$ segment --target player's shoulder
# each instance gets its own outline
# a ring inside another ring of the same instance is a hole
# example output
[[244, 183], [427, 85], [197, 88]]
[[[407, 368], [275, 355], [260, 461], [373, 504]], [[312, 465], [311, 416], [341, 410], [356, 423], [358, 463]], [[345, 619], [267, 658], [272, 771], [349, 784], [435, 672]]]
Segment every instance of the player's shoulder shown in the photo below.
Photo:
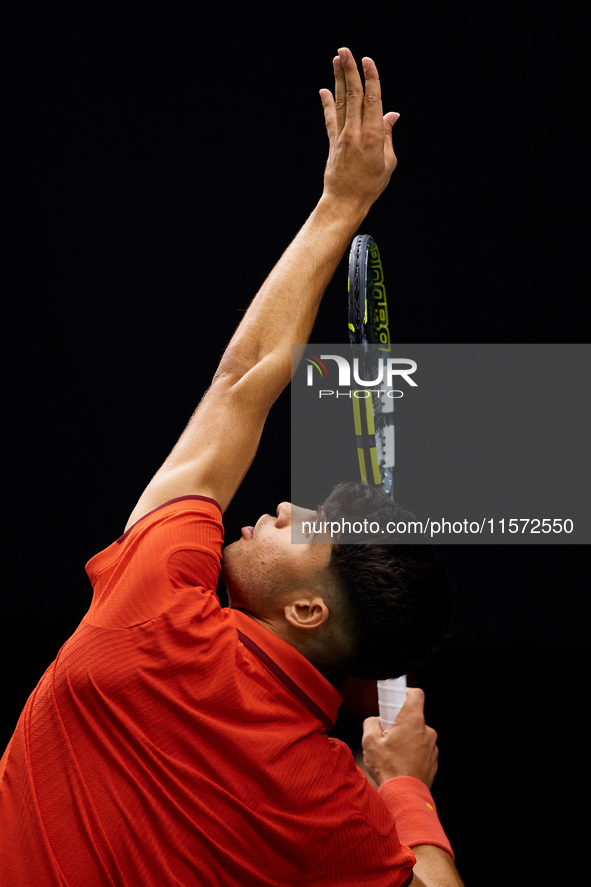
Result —
[[142, 561], [149, 560], [150, 552], [160, 562], [177, 550], [211, 548], [216, 554], [220, 551], [223, 538], [223, 526], [220, 508], [215, 499], [197, 495], [190, 495], [175, 498], [159, 504], [127, 524], [123, 533], [110, 544], [92, 557], [86, 565], [86, 571], [93, 583], [99, 574], [117, 564], [124, 565], [141, 555]]
[[147, 491], [140, 499], [131, 514], [125, 526], [124, 532], [119, 541], [124, 539], [141, 523], [149, 519], [151, 523], [163, 521], [170, 516], [188, 513], [202, 513], [222, 522], [222, 510], [216, 499], [206, 494], [196, 494], [190, 493], [169, 498], [159, 495], [156, 490], [152, 496]]

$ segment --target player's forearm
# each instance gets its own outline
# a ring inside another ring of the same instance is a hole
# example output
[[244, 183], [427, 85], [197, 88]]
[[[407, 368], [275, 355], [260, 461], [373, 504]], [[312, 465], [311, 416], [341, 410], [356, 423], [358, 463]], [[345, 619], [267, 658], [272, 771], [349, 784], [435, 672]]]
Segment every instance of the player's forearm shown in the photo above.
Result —
[[414, 877], [413, 882], [422, 887], [464, 887], [463, 883], [453, 861], [447, 852], [435, 846], [426, 844], [413, 847], [413, 851], [417, 860], [413, 870]]
[[218, 373], [234, 380], [243, 379], [256, 392], [263, 393], [272, 402], [288, 384], [291, 374], [291, 344], [308, 342], [322, 296], [353, 236], [369, 209], [354, 201], [348, 203], [323, 195], [311, 215], [271, 272], [252, 302], [222, 357]]

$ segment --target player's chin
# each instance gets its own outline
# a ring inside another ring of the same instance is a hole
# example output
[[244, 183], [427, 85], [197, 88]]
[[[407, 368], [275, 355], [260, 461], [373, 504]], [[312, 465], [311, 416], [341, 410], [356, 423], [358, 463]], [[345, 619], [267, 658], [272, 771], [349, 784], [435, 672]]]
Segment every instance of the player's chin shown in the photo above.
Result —
[[241, 548], [245, 542], [251, 541], [245, 536], [244, 532], [241, 532], [240, 536], [232, 541], [222, 546], [222, 554], [224, 554], [231, 550], [235, 550], [240, 547]]

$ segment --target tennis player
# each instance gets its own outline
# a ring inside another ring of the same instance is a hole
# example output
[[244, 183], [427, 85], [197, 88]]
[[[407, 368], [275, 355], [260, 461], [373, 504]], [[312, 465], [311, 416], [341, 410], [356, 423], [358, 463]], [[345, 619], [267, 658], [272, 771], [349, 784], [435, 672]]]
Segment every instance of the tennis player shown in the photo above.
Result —
[[[0, 764], [0, 881], [4, 887], [124, 887], [218, 885], [405, 885], [448, 887], [461, 884], [430, 790], [437, 766], [436, 734], [424, 722], [422, 690], [410, 689], [398, 723], [384, 734], [376, 717], [364, 723], [366, 767], [380, 788], [372, 787], [343, 743], [329, 736], [341, 699], [331, 675], [342, 673], [374, 678], [396, 676], [424, 659], [448, 626], [447, 584], [432, 556], [387, 546], [291, 544], [291, 523], [305, 516], [286, 502], [241, 531], [241, 538], [223, 549], [223, 569], [231, 607], [221, 608], [215, 593], [222, 559], [222, 516], [252, 462], [270, 407], [290, 381], [290, 345], [308, 340], [322, 294], [352, 237], [397, 166], [391, 136], [398, 114], [384, 114], [375, 62], [363, 58], [364, 85], [351, 52], [343, 47], [334, 60], [335, 92], [320, 90], [330, 145], [323, 192], [317, 205], [256, 296], [226, 349], [210, 386], [174, 449], [143, 492], [121, 536], [86, 565], [94, 591], [89, 611], [32, 693]], [[344, 484], [322, 506], [329, 517], [378, 494], [372, 488]], [[385, 509], [385, 500], [374, 499], [371, 509]]]

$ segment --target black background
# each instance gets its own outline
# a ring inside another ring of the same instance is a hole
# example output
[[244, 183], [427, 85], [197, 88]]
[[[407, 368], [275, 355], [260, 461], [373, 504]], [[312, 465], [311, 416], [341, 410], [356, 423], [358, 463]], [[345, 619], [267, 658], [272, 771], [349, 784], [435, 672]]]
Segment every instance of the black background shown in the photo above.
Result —
[[[7, 741], [30, 691], [90, 605], [84, 562], [119, 535], [142, 489], [174, 444], [208, 383], [230, 334], [268, 272], [320, 196], [327, 144], [318, 88], [332, 86], [332, 57], [342, 44], [377, 61], [386, 109], [401, 112], [393, 134], [400, 165], [363, 227], [381, 246], [396, 339], [409, 342], [588, 342], [584, 257], [588, 234], [582, 224], [587, 178], [585, 41], [581, 7], [574, 3], [452, 3], [247, 5], [137, 4], [8, 5], [9, 33], [4, 182], [9, 204], [5, 248], [5, 503], [3, 625], [3, 742]], [[466, 884], [560, 883], [577, 868], [576, 826], [584, 793], [588, 626], [587, 546], [469, 547], [444, 549], [460, 597], [459, 628], [447, 649], [419, 679], [427, 692], [427, 719], [439, 731], [440, 767], [433, 791]], [[226, 539], [289, 496], [289, 398], [287, 394], [273, 408], [258, 457], [226, 516]], [[345, 340], [346, 268], [342, 264], [326, 294], [312, 342]], [[359, 723], [343, 718], [340, 735], [353, 737]]]

